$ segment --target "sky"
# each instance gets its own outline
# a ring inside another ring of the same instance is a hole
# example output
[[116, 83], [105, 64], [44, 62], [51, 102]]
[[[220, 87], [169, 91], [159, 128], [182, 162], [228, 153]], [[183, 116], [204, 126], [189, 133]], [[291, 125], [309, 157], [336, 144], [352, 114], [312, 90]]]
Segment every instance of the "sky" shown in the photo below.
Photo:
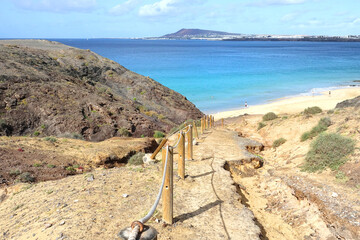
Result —
[[155, 37], [175, 32], [183, 28], [194, 28], [249, 34], [290, 34], [313, 35], [360, 35], [360, 0], [83, 0], [0, 0], [0, 38], [116, 38], [139, 37]]

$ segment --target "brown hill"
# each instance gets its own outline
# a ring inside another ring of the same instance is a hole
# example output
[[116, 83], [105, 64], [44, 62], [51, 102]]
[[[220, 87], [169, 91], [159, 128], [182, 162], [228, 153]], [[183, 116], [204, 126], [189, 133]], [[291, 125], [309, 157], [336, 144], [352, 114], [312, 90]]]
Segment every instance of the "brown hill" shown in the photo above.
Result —
[[90, 51], [77, 49], [55, 42], [40, 40], [2, 40], [0, 46], [0, 135], [20, 135], [45, 136], [49, 135], [81, 137], [93, 141], [100, 141], [115, 136], [152, 136], [155, 130], [166, 131], [188, 119], [198, 118], [203, 115], [197, 108], [182, 95], [164, 86], [148, 77], [137, 74], [112, 61]]

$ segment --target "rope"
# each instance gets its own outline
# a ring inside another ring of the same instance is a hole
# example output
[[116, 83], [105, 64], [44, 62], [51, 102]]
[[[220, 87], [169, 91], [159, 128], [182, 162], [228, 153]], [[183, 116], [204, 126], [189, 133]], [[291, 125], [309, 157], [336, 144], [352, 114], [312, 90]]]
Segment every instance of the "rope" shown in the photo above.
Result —
[[177, 148], [178, 144], [179, 144], [182, 137], [181, 133], [183, 132], [181, 130], [180, 133], [178, 141], [173, 147], [173, 149]]
[[186, 127], [188, 127], [188, 130], [185, 132], [183, 133], [187, 134], [190, 130], [191, 128], [189, 127], [193, 125], [190, 124]]
[[[169, 146], [166, 146], [166, 159], [164, 167], [164, 172], [161, 186], [159, 190], [158, 195], [152, 207], [147, 215], [143, 218], [139, 220], [140, 222], [145, 223], [149, 220], [154, 213], [159, 202], [161, 197], [163, 188], [165, 183], [166, 171], [167, 167], [168, 159]], [[130, 238], [128, 239], [130, 240]]]
[[135, 226], [132, 230], [129, 236], [128, 240], [136, 240], [138, 234], [140, 229], [140, 226], [139, 225], [135, 225]]

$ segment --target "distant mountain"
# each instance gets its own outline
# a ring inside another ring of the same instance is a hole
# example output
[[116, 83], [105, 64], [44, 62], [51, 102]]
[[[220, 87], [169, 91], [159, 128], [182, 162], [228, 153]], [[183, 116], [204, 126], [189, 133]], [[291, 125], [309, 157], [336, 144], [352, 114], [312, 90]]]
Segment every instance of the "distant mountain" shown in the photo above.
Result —
[[178, 31], [177, 32], [165, 35], [159, 38], [179, 39], [192, 39], [211, 38], [222, 38], [230, 36], [236, 37], [234, 36], [241, 36], [242, 34], [229, 33], [225, 32], [208, 30], [196, 29], [182, 29]]
[[212, 40], [237, 41], [300, 41], [323, 42], [360, 42], [360, 35], [334, 36], [330, 36], [316, 35], [312, 36], [304, 35], [287, 35], [265, 34], [247, 34], [231, 33], [219, 31], [206, 30], [198, 29], [182, 29], [177, 32], [165, 35], [161, 37], [149, 38], [150, 39], [189, 39]]

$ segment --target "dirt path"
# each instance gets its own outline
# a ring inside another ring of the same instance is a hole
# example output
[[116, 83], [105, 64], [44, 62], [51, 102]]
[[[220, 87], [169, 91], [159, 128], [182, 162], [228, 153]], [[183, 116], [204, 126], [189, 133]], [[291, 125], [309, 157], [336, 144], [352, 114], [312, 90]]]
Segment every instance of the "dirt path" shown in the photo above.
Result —
[[[161, 179], [161, 162], [155, 164], [137, 167], [131, 166], [109, 169], [98, 169], [90, 173], [67, 177], [63, 179], [32, 184], [18, 184], [0, 193], [3, 200], [0, 204], [0, 239], [118, 239], [117, 234], [121, 229], [128, 226], [131, 222], [144, 216], [150, 208], [156, 196]], [[157, 222], [156, 218], [161, 219], [161, 203], [154, 217], [148, 224], [156, 228], [159, 232], [158, 239], [212, 239], [259, 239], [260, 229], [255, 223], [253, 214], [241, 202], [235, 186], [229, 172], [224, 169], [226, 161], [240, 159], [244, 153], [236, 144], [234, 132], [213, 130], [201, 136], [198, 145], [194, 146], [194, 160], [186, 161], [186, 171], [187, 177], [185, 181], [175, 177], [174, 185], [174, 209], [175, 223], [169, 227]], [[177, 163], [173, 170], [177, 172]], [[173, 157], [176, 164], [177, 155]]]
[[[194, 160], [186, 161], [186, 180], [180, 180], [175, 173], [174, 188], [174, 211], [175, 223], [169, 227], [156, 220], [162, 217], [162, 203], [158, 206], [155, 216], [147, 223], [159, 232], [158, 239], [163, 240], [204, 239], [202, 240], [233, 239], [356, 239], [344, 229], [339, 236], [336, 225], [329, 225], [318, 205], [308, 199], [304, 193], [291, 187], [290, 178], [279, 169], [274, 174], [275, 165], [270, 161], [263, 163], [260, 157], [249, 153], [246, 149], [259, 152], [263, 147], [257, 142], [238, 137], [236, 132], [222, 129], [213, 129], [201, 136], [194, 148]], [[131, 222], [144, 216], [151, 207], [156, 196], [161, 179], [161, 161], [152, 165], [106, 169], [98, 169], [90, 173], [68, 177], [64, 179], [33, 184], [16, 185], [8, 189], [6, 194], [0, 192], [0, 196], [3, 201], [0, 205], [0, 239], [120, 239], [116, 236], [120, 230], [128, 226]], [[174, 157], [174, 172], [177, 173], [177, 153]]]

